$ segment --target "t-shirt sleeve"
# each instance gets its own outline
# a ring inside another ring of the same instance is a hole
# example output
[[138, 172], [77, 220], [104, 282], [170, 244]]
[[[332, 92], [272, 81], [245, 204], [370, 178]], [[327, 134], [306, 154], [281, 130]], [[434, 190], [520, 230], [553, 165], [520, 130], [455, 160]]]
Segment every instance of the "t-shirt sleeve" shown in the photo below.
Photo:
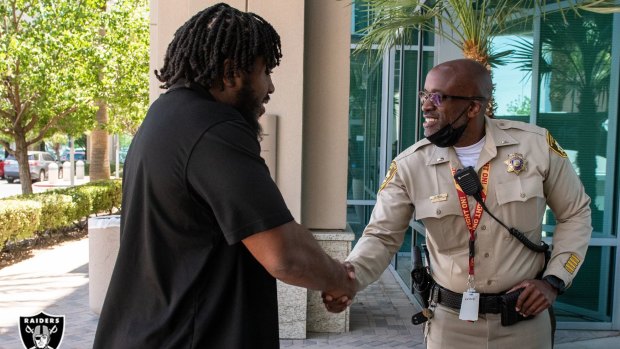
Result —
[[255, 137], [243, 120], [221, 122], [210, 128], [201, 138], [190, 155], [187, 167], [187, 180], [193, 191], [209, 205], [228, 243], [232, 245], [253, 234], [274, 228], [293, 220], [280, 192], [270, 175], [268, 168], [260, 155], [260, 146]]

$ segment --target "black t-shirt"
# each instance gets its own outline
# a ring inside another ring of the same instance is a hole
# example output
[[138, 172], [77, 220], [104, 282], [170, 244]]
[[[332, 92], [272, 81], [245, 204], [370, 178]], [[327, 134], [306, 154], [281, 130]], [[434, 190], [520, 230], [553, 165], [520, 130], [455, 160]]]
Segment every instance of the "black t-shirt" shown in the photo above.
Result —
[[241, 240], [253, 234], [273, 228], [293, 220], [260, 154], [260, 146], [249, 126], [234, 108], [215, 102], [203, 88], [175, 88], [163, 95], [152, 105], [129, 150], [124, 168], [120, 250], [98, 325], [94, 347], [101, 349], [144, 348], [279, 348], [276, 281], [246, 249]]

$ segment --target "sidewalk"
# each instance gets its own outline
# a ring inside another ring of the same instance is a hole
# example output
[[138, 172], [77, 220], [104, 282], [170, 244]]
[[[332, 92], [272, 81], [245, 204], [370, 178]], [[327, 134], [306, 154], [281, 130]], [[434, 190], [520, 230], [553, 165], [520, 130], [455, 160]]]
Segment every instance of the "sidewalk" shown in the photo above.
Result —
[[[57, 179], [53, 184], [49, 180], [43, 181], [32, 183], [33, 189], [39, 189], [43, 191], [50, 189], [64, 188], [72, 186], [71, 181], [67, 176], [67, 179]], [[73, 185], [75, 186], [85, 184], [91, 181], [89, 176], [83, 176], [81, 179], [74, 175]], [[111, 179], [115, 178], [112, 175]]]
[[[65, 315], [65, 329], [63, 341], [59, 349], [91, 349], [98, 316], [89, 309], [88, 298], [88, 238], [66, 243], [51, 249], [35, 251], [32, 258], [0, 270], [0, 349], [23, 349], [17, 327], [19, 316], [32, 316], [42, 311], [54, 315]], [[350, 319], [350, 332], [341, 334], [309, 333], [306, 340], [281, 340], [281, 348], [425, 348], [423, 342], [422, 327], [410, 325], [410, 317], [416, 310], [398, 284], [390, 271], [386, 271], [378, 281], [359, 294], [351, 308]], [[556, 335], [556, 349], [620, 348], [620, 331], [589, 331], [559, 330]]]

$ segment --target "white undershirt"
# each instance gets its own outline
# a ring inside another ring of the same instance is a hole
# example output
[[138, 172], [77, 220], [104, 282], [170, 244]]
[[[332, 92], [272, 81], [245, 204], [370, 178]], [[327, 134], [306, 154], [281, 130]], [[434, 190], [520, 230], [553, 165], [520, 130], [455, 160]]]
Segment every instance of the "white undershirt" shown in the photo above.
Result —
[[481, 151], [484, 145], [486, 136], [483, 136], [481, 140], [474, 144], [469, 146], [461, 147], [454, 147], [461, 164], [465, 167], [471, 166], [475, 168]]

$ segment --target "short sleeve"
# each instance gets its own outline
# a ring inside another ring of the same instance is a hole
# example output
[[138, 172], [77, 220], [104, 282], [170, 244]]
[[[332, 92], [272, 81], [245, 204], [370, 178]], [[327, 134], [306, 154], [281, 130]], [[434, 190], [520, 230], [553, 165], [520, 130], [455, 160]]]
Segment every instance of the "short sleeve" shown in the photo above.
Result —
[[216, 220], [229, 244], [234, 244], [253, 234], [274, 228], [293, 220], [280, 192], [270, 175], [264, 160], [260, 156], [260, 146], [254, 135], [242, 119], [220, 123], [210, 128], [197, 143], [190, 156], [187, 167], [187, 181], [192, 190], [211, 207]]

